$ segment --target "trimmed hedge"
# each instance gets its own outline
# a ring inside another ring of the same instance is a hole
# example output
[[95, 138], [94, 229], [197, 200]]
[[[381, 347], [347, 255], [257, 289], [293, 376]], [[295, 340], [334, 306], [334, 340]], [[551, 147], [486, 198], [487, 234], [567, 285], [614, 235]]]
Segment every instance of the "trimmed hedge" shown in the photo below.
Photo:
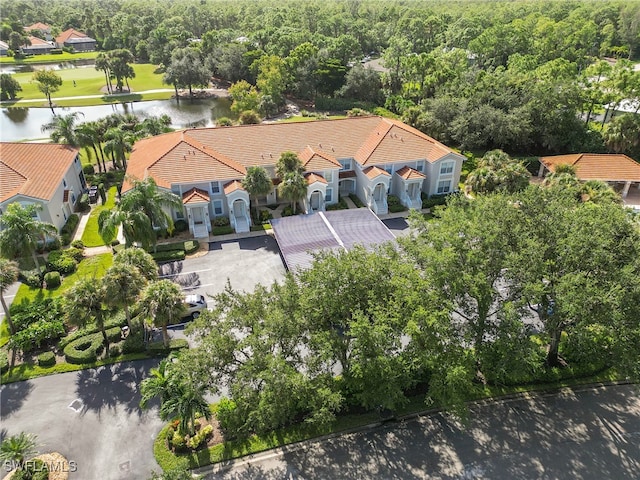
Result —
[[353, 194], [349, 194], [349, 198], [353, 201], [356, 206], [356, 207], [361, 208], [365, 206], [358, 196], [352, 193]]
[[184, 250], [172, 250], [170, 251], [160, 251], [155, 253], [151, 253], [152, 258], [157, 262], [184, 260], [186, 255]]
[[6, 350], [0, 350], [0, 373], [4, 373], [8, 371], [9, 370], [9, 366], [8, 353]]
[[149, 354], [158, 355], [163, 355], [167, 354], [172, 351], [177, 350], [184, 349], [189, 347], [188, 343], [186, 339], [171, 339], [169, 342], [169, 346], [165, 347], [162, 341], [151, 343], [147, 345], [146, 350]]
[[[91, 363], [96, 361], [99, 354], [102, 353], [103, 345], [103, 337], [101, 332], [83, 336], [71, 342], [64, 348], [64, 352], [67, 362], [76, 364]], [[106, 330], [107, 337], [111, 343], [120, 340], [121, 336], [121, 327], [113, 327]]]
[[[82, 337], [96, 333], [101, 331], [93, 324], [87, 327], [76, 330], [60, 340], [59, 345], [58, 343], [59, 348], [63, 349], [72, 342]], [[108, 334], [111, 329], [120, 328], [126, 324], [126, 320], [124, 312], [121, 311], [105, 321], [105, 325]]]
[[76, 214], [71, 214], [62, 228], [60, 233], [63, 234], [69, 234], [69, 235], [73, 234], [76, 229], [78, 225], [80, 220], [78, 215]]
[[46, 284], [47, 289], [53, 289], [59, 287], [61, 284], [61, 277], [59, 272], [57, 271], [53, 271], [51, 272], [47, 272], [44, 277], [44, 280]]
[[56, 364], [56, 359], [54, 353], [50, 351], [48, 351], [41, 354], [37, 356], [38, 365], [42, 367], [50, 367]]
[[234, 233], [234, 229], [230, 226], [214, 226], [212, 229], [212, 234], [215, 235], [224, 235]]
[[443, 195], [432, 195], [431, 197], [422, 199], [422, 208], [424, 209], [428, 208], [432, 208], [439, 205], [445, 205], [447, 200], [448, 194]]
[[67, 254], [66, 251], [56, 250], [48, 254], [47, 261], [47, 269], [51, 271], [58, 272], [64, 275], [72, 274], [77, 268], [77, 262], [74, 257]]
[[144, 352], [146, 348], [143, 337], [141, 333], [130, 333], [126, 338], [122, 344], [122, 354], [139, 353]]
[[195, 252], [199, 249], [199, 242], [196, 240], [190, 240], [184, 242], [184, 249], [186, 254], [191, 254]]
[[177, 233], [186, 232], [188, 229], [188, 224], [185, 220], [181, 219], [179, 219], [174, 222], [174, 228]]

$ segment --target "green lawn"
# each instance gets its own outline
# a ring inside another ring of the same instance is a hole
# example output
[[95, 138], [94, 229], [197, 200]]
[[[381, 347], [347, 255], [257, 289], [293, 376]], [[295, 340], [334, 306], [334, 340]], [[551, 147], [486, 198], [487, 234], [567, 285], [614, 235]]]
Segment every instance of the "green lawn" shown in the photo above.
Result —
[[23, 64], [46, 63], [56, 63], [69, 62], [74, 60], [95, 59], [100, 52], [92, 51], [94, 52], [86, 52], [72, 53], [64, 52], [61, 54], [35, 55], [27, 58], [26, 59], [16, 60], [12, 57], [0, 57], [0, 63], [5, 64], [16, 64], [20, 65]]
[[[141, 100], [143, 96], [134, 92], [157, 89], [167, 89], [171, 91], [148, 95], [155, 96], [159, 95], [163, 98], [169, 98], [174, 90], [162, 83], [162, 74], [156, 72], [157, 66], [149, 64], [134, 64], [135, 78], [128, 80], [134, 94], [128, 95], [105, 95], [105, 91], [101, 90], [106, 86], [104, 73], [91, 67], [67, 69], [55, 71], [63, 80], [62, 85], [58, 91], [52, 95], [52, 100], [59, 106], [71, 106], [94, 105], [117, 102]], [[43, 94], [37, 89], [37, 83], [32, 78], [34, 72], [14, 73], [14, 78], [20, 83], [22, 90], [16, 100], [2, 103], [8, 106], [48, 106]], [[90, 99], [56, 100], [58, 98], [84, 96], [89, 95], [103, 95], [102, 97]], [[43, 98], [43, 103], [25, 102], [23, 100], [34, 100]], [[145, 100], [153, 99], [144, 96]]]
[[65, 277], [60, 287], [51, 290], [43, 289], [31, 288], [21, 283], [12, 304], [18, 304], [25, 300], [32, 301], [38, 298], [47, 298], [60, 296], [81, 278], [91, 278], [100, 279], [111, 265], [113, 261], [113, 255], [110, 253], [106, 253], [86, 258], [79, 263], [77, 271], [70, 275]]
[[86, 226], [81, 239], [85, 246], [86, 247], [92, 247], [103, 246], [104, 242], [98, 232], [98, 217], [102, 211], [112, 209], [115, 205], [115, 201], [117, 192], [117, 188], [114, 186], [107, 191], [107, 200], [106, 204], [94, 207], [91, 212]]
[[3, 321], [0, 325], [0, 347], [4, 346], [9, 340], [10, 336], [8, 325], [6, 321]]

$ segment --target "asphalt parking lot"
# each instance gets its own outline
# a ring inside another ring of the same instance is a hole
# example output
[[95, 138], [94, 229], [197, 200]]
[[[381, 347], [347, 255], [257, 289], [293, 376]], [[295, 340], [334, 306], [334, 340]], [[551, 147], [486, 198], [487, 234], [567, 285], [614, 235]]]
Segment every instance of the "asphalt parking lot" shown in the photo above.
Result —
[[261, 236], [220, 242], [210, 242], [209, 247], [209, 252], [203, 256], [165, 264], [161, 265], [161, 277], [173, 280], [185, 290], [185, 294], [204, 294], [210, 308], [214, 302], [212, 297], [224, 290], [228, 281], [235, 290], [252, 292], [258, 284], [269, 286], [274, 282], [283, 280], [286, 273], [276, 241], [270, 234]]

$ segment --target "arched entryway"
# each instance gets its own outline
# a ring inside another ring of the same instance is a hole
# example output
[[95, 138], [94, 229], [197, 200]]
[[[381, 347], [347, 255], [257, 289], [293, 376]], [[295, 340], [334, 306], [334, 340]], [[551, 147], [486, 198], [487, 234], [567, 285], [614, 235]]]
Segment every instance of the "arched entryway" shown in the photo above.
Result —
[[232, 210], [231, 214], [233, 217], [236, 232], [247, 232], [250, 228], [250, 224], [248, 212], [248, 205], [244, 199], [235, 199], [232, 204]]
[[311, 193], [310, 200], [310, 207], [312, 211], [324, 211], [324, 194], [320, 191], [316, 190]]
[[340, 196], [347, 196], [351, 194], [355, 194], [356, 188], [356, 184], [355, 179], [348, 178], [350, 179], [343, 179], [339, 181], [339, 192]]

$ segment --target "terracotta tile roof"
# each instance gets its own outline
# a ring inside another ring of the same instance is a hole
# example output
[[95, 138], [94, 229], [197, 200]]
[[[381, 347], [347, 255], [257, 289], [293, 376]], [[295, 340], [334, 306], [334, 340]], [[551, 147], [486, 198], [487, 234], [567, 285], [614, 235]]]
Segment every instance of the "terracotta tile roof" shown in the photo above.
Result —
[[[196, 128], [149, 138], [136, 143], [129, 161], [128, 175], [142, 179], [151, 174], [159, 185], [192, 181], [219, 180], [238, 178], [239, 171], [251, 166], [273, 167], [283, 151], [300, 152], [307, 163], [307, 170], [338, 167], [340, 158], [354, 158], [362, 165], [386, 164], [421, 159], [425, 159], [432, 162], [453, 151], [426, 135], [398, 121], [380, 117], [371, 116], [298, 123], [284, 123], [249, 125], [219, 128]], [[195, 150], [207, 158], [197, 163], [194, 157], [183, 159], [187, 150]], [[197, 144], [197, 147], [177, 148], [181, 141], [189, 145]], [[185, 160], [199, 168], [183, 168]], [[207, 164], [217, 164], [214, 171]]]
[[420, 172], [408, 166], [404, 166], [399, 170], [394, 173], [398, 174], [398, 175], [405, 180], [416, 179], [423, 179], [427, 177]]
[[78, 149], [66, 145], [52, 144], [21, 143], [12, 143], [0, 142], [0, 203], [5, 201], [16, 195], [22, 195], [47, 201], [51, 199], [71, 166], [78, 153]]
[[71, 27], [63, 32], [56, 38], [56, 42], [61, 44], [66, 42], [72, 38], [85, 38], [89, 39], [89, 37], [84, 33], [76, 30]]
[[372, 179], [377, 177], [381, 175], [388, 176], [390, 176], [390, 174], [384, 170], [376, 166], [372, 166], [367, 168], [362, 172], [369, 178]]
[[26, 31], [37, 30], [46, 31], [50, 31], [51, 27], [48, 25], [41, 22], [37, 22], [29, 26], [24, 27], [25, 32]]
[[347, 171], [343, 171], [339, 172], [339, 177], [340, 179], [347, 178], [352, 178], [356, 177], [356, 175], [355, 171], [351, 170]]
[[317, 182], [326, 184], [328, 183], [326, 179], [321, 175], [313, 173], [310, 173], [304, 176], [306, 180], [308, 185], [310, 185]]
[[[188, 135], [188, 131], [178, 131], [144, 139], [135, 143], [128, 165], [127, 172], [128, 176], [142, 180], [150, 176], [154, 179], [159, 186], [170, 188], [171, 184], [232, 179], [244, 176], [246, 172], [244, 166], [204, 145]], [[128, 191], [132, 186], [130, 182], [124, 181], [123, 192]]]
[[552, 173], [558, 165], [565, 164], [572, 165], [576, 170], [577, 177], [582, 180], [623, 181], [629, 181], [640, 182], [640, 164], [624, 154], [600, 154], [581, 153], [543, 157], [539, 159]]
[[204, 203], [210, 203], [210, 198], [209, 193], [205, 191], [194, 187], [182, 195], [183, 204], [188, 205], [186, 204]]
[[223, 190], [226, 196], [233, 192], [239, 190], [244, 190], [244, 188], [241, 182], [237, 180], [233, 180], [223, 186]]
[[362, 165], [383, 164], [400, 162], [410, 160], [424, 159], [433, 162], [454, 151], [416, 129], [396, 120], [390, 119], [385, 119], [371, 133], [353, 158]]
[[306, 146], [304, 150], [298, 155], [306, 171], [341, 168], [342, 166], [333, 156], [321, 151], [315, 149], [310, 146]]
[[50, 43], [37, 37], [30, 36], [28, 37], [31, 43], [31, 45], [27, 45], [23, 46], [23, 48], [36, 47], [44, 46], [52, 48], [54, 48], [54, 46]]

